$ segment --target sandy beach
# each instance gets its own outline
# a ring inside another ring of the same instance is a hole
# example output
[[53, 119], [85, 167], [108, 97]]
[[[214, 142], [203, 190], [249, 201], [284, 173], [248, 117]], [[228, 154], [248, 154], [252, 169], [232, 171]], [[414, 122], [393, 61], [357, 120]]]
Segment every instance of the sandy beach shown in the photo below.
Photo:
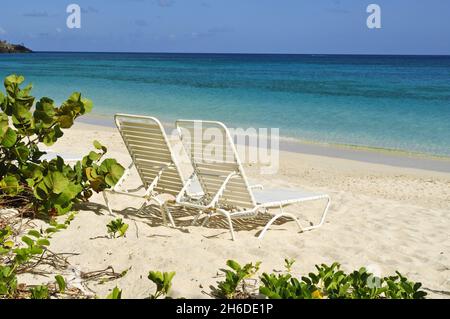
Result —
[[[44, 300], [69, 299], [91, 303], [105, 299], [125, 305], [120, 299], [139, 299], [159, 312], [198, 317], [231, 316], [286, 317], [294, 312], [304, 315], [306, 308], [296, 302], [274, 301], [322, 299], [320, 310], [345, 304], [335, 300], [450, 299], [450, 40], [450, 1], [305, 1], [222, 1], [134, 0], [109, 2], [97, 0], [64, 3], [46, 0], [24, 5], [24, 1], [2, 1], [0, 25], [0, 306], [5, 311], [7, 300]], [[17, 308], [11, 301], [14, 313], [37, 313], [37, 306]], [[105, 309], [118, 316], [120, 309], [107, 301]], [[85, 311], [86, 307], [67, 308], [58, 313]], [[408, 301], [404, 311], [416, 312], [416, 307]], [[317, 306], [311, 302], [311, 311], [317, 315]], [[52, 304], [45, 311], [56, 311]]]
[[[250, 179], [269, 188], [302, 189], [329, 194], [333, 200], [325, 225], [314, 231], [299, 233], [295, 222], [287, 221], [273, 226], [261, 242], [255, 236], [267, 220], [267, 215], [253, 220], [235, 221], [238, 241], [232, 242], [222, 218], [215, 218], [208, 227], [190, 226], [192, 215], [184, 211], [173, 210], [178, 228], [163, 227], [160, 213], [152, 206], [143, 214], [135, 214], [142, 203], [139, 199], [120, 196], [110, 196], [115, 215], [130, 225], [126, 238], [106, 239], [106, 225], [112, 218], [108, 213], [101, 195], [95, 194], [90, 205], [84, 205], [68, 229], [56, 234], [51, 242], [51, 251], [63, 253], [77, 253], [68, 259], [74, 268], [65, 274], [67, 280], [75, 286], [77, 282], [76, 273], [97, 270], [111, 266], [118, 272], [129, 269], [127, 275], [115, 281], [102, 284], [88, 284], [90, 290], [99, 296], [106, 296], [115, 285], [123, 289], [123, 298], [142, 298], [154, 291], [153, 285], [147, 278], [148, 270], [176, 271], [172, 293], [173, 297], [207, 298], [220, 278], [218, 270], [225, 267], [226, 259], [234, 259], [241, 263], [262, 261], [261, 271], [283, 270], [284, 258], [295, 258], [294, 273], [303, 274], [314, 270], [314, 264], [338, 262], [349, 272], [364, 265], [378, 275], [392, 274], [397, 270], [412, 280], [422, 282], [430, 297], [449, 298], [450, 287], [450, 173], [386, 165], [333, 157], [280, 151], [280, 171], [275, 175], [260, 175], [256, 165], [244, 165]], [[92, 149], [91, 141], [97, 139], [108, 147], [108, 156], [116, 158], [125, 166], [131, 161], [119, 134], [115, 128], [77, 123], [51, 150], [68, 154], [86, 154]], [[306, 203], [290, 209], [306, 221], [315, 222], [320, 216], [322, 203]], [[129, 186], [137, 186], [140, 182], [134, 171]], [[27, 275], [26, 280], [42, 282], [42, 277]]]

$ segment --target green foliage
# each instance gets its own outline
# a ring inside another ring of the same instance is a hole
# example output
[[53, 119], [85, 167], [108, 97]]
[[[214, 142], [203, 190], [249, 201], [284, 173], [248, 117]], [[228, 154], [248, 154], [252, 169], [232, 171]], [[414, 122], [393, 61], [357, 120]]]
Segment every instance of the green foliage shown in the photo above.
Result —
[[350, 296], [349, 291], [351, 286], [350, 277], [345, 274], [341, 269], [340, 271], [340, 266], [338, 263], [334, 263], [330, 266], [323, 264], [320, 266], [315, 265], [319, 274], [310, 273], [309, 275], [310, 283], [307, 277], [302, 278], [309, 284], [318, 285], [322, 284], [324, 291], [328, 298], [345, 298]]
[[238, 293], [246, 294], [245, 287], [245, 280], [251, 278], [259, 270], [260, 262], [256, 262], [255, 265], [249, 263], [243, 266], [243, 267], [234, 260], [228, 260], [226, 264], [232, 270], [222, 269], [220, 270], [225, 273], [225, 280], [218, 283], [218, 295], [223, 298], [232, 299], [236, 297]]
[[121, 299], [122, 297], [122, 290], [121, 290], [117, 287], [115, 287], [111, 293], [105, 298], [108, 299]]
[[124, 223], [122, 220], [123, 219], [117, 218], [119, 219], [113, 220], [108, 224], [107, 225], [107, 229], [108, 235], [109, 233], [111, 237], [116, 238], [116, 234], [119, 233], [118, 237], [125, 237], [126, 233], [126, 232], [128, 229], [129, 225]]
[[[0, 297], [13, 298], [17, 292], [17, 274], [22, 269], [26, 269], [29, 264], [34, 263], [42, 257], [50, 244], [49, 240], [54, 233], [66, 228], [74, 218], [74, 214], [70, 214], [63, 224], [59, 224], [55, 221], [51, 221], [51, 227], [44, 230], [39, 230], [33, 229], [28, 231], [26, 235], [22, 236], [21, 243], [16, 244], [12, 239], [13, 233], [9, 225], [0, 230]], [[35, 287], [29, 291], [34, 299], [43, 299], [38, 297], [44, 296], [43, 288]], [[66, 287], [64, 279], [60, 276], [55, 277], [60, 291], [62, 294]]]
[[158, 271], [150, 271], [148, 277], [148, 279], [152, 281], [156, 286], [156, 290], [154, 294], [150, 295], [150, 299], [156, 299], [162, 296], [167, 296], [171, 288], [172, 284], [173, 277], [175, 276], [175, 272], [166, 272], [162, 273]]
[[[8, 265], [4, 265], [3, 262], [0, 266], [0, 297], [3, 296], [9, 297], [15, 294], [17, 287], [17, 280], [15, 271], [15, 267]], [[12, 232], [10, 225], [0, 229], [0, 257], [1, 257], [9, 253], [14, 246], [14, 242], [11, 240]]]
[[422, 299], [428, 294], [420, 289], [423, 285], [420, 283], [415, 283], [411, 281], [404, 277], [397, 271], [397, 276], [392, 276], [384, 278], [384, 282], [385, 282], [388, 288], [385, 293], [387, 298], [396, 299]]
[[260, 279], [263, 285], [259, 289], [260, 293], [266, 296], [271, 299], [309, 299], [320, 298], [321, 296], [317, 288], [313, 285], [311, 285], [292, 277], [290, 274], [277, 274], [279, 275], [263, 273]]
[[28, 236], [22, 236], [22, 242], [26, 244], [26, 246], [19, 248], [13, 250], [15, 257], [14, 261], [18, 265], [28, 262], [32, 257], [42, 255], [47, 246], [49, 246], [50, 243], [47, 238], [42, 236], [41, 234], [37, 232], [38, 237], [33, 238]]
[[294, 264], [296, 260], [294, 259], [289, 259], [287, 258], [283, 261], [285, 261], [285, 268], [288, 273], [291, 273], [293, 264]]
[[49, 299], [49, 291], [47, 286], [43, 285], [39, 285], [32, 288], [30, 288], [31, 298], [32, 299]]
[[426, 292], [420, 290], [421, 283], [416, 283], [409, 281], [399, 273], [395, 276], [379, 278], [368, 272], [365, 268], [361, 268], [357, 271], [347, 274], [342, 271], [338, 263], [334, 263], [330, 266], [323, 264], [319, 266], [316, 265], [317, 272], [308, 274], [300, 279], [294, 278], [289, 274], [278, 275], [263, 273], [261, 279], [262, 284], [259, 289], [260, 293], [271, 299], [307, 299], [318, 298], [341, 299], [419, 299], [426, 297]]
[[14, 296], [16, 292], [17, 288], [17, 279], [15, 271], [16, 270], [12, 267], [0, 265], [0, 297], [4, 296], [8, 298]]
[[57, 275], [56, 277], [55, 275], [55, 279], [58, 286], [58, 289], [60, 293], [64, 293], [67, 286], [65, 279], [61, 275]]
[[74, 203], [88, 200], [94, 192], [100, 192], [115, 185], [124, 172], [124, 168], [113, 159], [103, 159], [107, 149], [97, 141], [93, 142], [96, 151], [92, 151], [74, 166], [67, 165], [61, 157], [48, 161], [40, 159], [44, 153], [39, 148], [40, 143], [50, 146], [63, 136], [63, 130], [70, 128], [78, 117], [91, 111], [93, 102], [82, 97], [80, 93], [74, 93], [58, 108], [51, 99], [44, 97], [35, 103], [35, 98], [30, 95], [32, 86], [20, 87], [24, 80], [22, 76], [10, 75], [5, 80], [6, 95], [0, 92], [0, 197], [26, 197], [25, 206], [31, 213], [47, 217], [64, 214], [71, 210]]
[[7, 226], [1, 229], [0, 230], [0, 256], [5, 254], [9, 252], [12, 247], [14, 246], [14, 242], [11, 240], [12, 230], [10, 226]]

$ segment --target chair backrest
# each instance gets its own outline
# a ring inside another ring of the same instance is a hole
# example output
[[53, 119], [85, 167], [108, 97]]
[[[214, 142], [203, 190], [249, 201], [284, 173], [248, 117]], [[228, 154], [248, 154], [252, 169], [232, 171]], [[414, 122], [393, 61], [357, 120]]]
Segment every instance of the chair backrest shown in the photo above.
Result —
[[153, 117], [122, 114], [115, 114], [115, 120], [117, 127], [130, 154], [140, 177], [145, 187], [148, 187], [155, 179], [163, 168], [167, 167], [163, 172], [154, 190], [159, 193], [170, 194], [176, 196], [180, 192], [184, 185], [184, 180], [179, 170], [178, 164], [174, 158], [172, 150], [164, 129], [159, 120]]
[[205, 194], [213, 198], [222, 185], [230, 174], [235, 173], [237, 174], [228, 182], [224, 192], [219, 201], [219, 204], [227, 206], [242, 208], [253, 208], [255, 205], [255, 201], [232, 138], [229, 131], [222, 122], [208, 121], [178, 120], [176, 124], [184, 147], [191, 160], [195, 173]]

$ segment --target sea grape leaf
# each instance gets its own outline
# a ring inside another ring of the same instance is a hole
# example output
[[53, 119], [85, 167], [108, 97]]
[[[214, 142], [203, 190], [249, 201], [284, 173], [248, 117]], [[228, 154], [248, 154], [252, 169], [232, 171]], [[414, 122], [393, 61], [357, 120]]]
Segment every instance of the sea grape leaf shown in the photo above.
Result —
[[45, 145], [50, 146], [54, 144], [57, 140], [59, 138], [63, 136], [63, 133], [59, 125], [55, 125], [53, 129], [52, 129], [43, 137], [42, 141]]
[[63, 115], [59, 117], [58, 122], [60, 123], [60, 127], [64, 129], [70, 128], [73, 124], [74, 122], [74, 118], [71, 116], [67, 115]]
[[100, 143], [99, 141], [95, 140], [93, 143], [94, 147], [99, 150], [101, 150], [105, 153], [107, 152], [107, 148]]
[[63, 174], [60, 172], [52, 172], [45, 176], [43, 180], [47, 188], [53, 192], [53, 193], [58, 194], [62, 193], [67, 186], [69, 185], [69, 181], [67, 177]]
[[28, 233], [28, 235], [32, 236], [36, 238], [40, 238], [41, 237], [41, 233], [40, 235], [39, 231], [32, 229], [34, 230], [30, 230]]
[[17, 132], [10, 128], [8, 128], [4, 134], [2, 138], [1, 144], [5, 147], [8, 148], [14, 146], [17, 141]]
[[115, 159], [105, 159], [102, 163], [99, 168], [99, 171], [107, 175], [105, 177], [105, 182], [111, 187], [115, 186], [118, 181], [122, 176], [124, 172], [124, 169], [120, 164], [119, 165]]
[[55, 279], [57, 283], [58, 287], [60, 293], [64, 293], [67, 285], [65, 279], [61, 275], [57, 275], [56, 274]]
[[86, 113], [90, 113], [92, 111], [93, 107], [93, 102], [91, 100], [84, 98], [80, 101], [82, 101], [84, 109], [84, 112], [82, 114]]
[[9, 174], [8, 174], [1, 180], [0, 181], [0, 188], [4, 193], [12, 196], [16, 195], [20, 192], [21, 188], [19, 184], [19, 182], [16, 176]]
[[34, 244], [34, 240], [33, 240], [27, 236], [23, 236], [22, 239], [22, 241], [28, 245], [30, 247], [32, 247]]

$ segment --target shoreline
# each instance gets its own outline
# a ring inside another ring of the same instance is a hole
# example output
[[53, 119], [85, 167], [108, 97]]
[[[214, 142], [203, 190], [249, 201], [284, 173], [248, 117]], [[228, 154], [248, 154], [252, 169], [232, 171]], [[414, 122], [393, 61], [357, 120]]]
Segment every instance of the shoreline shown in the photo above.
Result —
[[[298, 153], [350, 160], [361, 162], [407, 168], [436, 171], [446, 173], [450, 173], [450, 157], [442, 156], [398, 150], [342, 144], [330, 144], [311, 141], [300, 140], [295, 138], [280, 136], [280, 151], [285, 151], [294, 153]], [[79, 119], [80, 123], [96, 126], [115, 128], [112, 114], [110, 118], [103, 114], [89, 114], [89, 115]], [[174, 129], [174, 124], [163, 120], [161, 120], [167, 132]]]

